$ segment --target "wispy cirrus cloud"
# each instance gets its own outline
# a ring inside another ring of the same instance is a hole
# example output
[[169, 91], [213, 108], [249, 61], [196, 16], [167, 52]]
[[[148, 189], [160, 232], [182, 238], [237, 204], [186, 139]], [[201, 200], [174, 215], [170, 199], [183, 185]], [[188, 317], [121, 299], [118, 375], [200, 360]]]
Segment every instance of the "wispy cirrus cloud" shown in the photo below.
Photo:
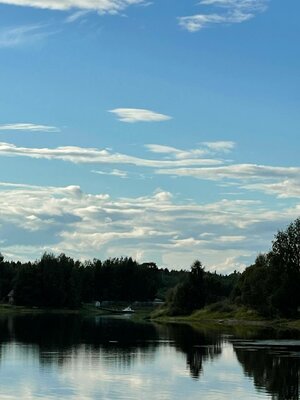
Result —
[[5, 4], [18, 6], [31, 7], [45, 9], [64, 11], [75, 9], [95, 11], [101, 13], [109, 13], [113, 14], [121, 11], [132, 5], [136, 5], [144, 3], [144, 0], [0, 0], [0, 4]]
[[146, 109], [128, 108], [115, 108], [117, 109], [110, 110], [108, 111], [116, 115], [119, 120], [123, 122], [131, 123], [142, 122], [157, 122], [164, 121], [172, 119], [172, 117]]
[[29, 123], [16, 123], [12, 124], [4, 124], [0, 125], [0, 131], [17, 131], [38, 132], [50, 132], [48, 133], [55, 132], [60, 132], [60, 129], [54, 126], [45, 125]]
[[237, 9], [243, 10], [247, 10], [252, 12], [257, 11], [261, 11], [261, 12], [265, 10], [269, 1], [270, 0], [202, 0], [199, 4], [206, 5], [211, 5], [232, 9], [233, 7]]
[[266, 10], [269, 0], [202, 0], [198, 5], [205, 6], [212, 6], [214, 12], [206, 13], [201, 13], [189, 16], [178, 17], [179, 25], [190, 32], [195, 32], [212, 25], [220, 24], [224, 25], [240, 23], [252, 19], [258, 14]]
[[48, 30], [46, 26], [41, 24], [34, 24], [30, 25], [25, 25], [9, 27], [2, 27], [0, 30], [0, 48], [6, 48], [17, 47], [21, 46], [25, 44], [32, 44], [40, 41], [51, 35], [55, 34], [56, 32]]
[[78, 10], [80, 11], [76, 11], [69, 15], [65, 20], [66, 23], [71, 23], [75, 22], [84, 17], [91, 11], [88, 10]]
[[[134, 5], [148, 5], [142, 0], [0, 0], [0, 5], [3, 4], [16, 6], [29, 7], [52, 10], [63, 11], [69, 11], [69, 15], [65, 19], [64, 23], [72, 23], [82, 18], [88, 13], [93, 11], [99, 14], [117, 14], [124, 10], [128, 7]], [[48, 37], [59, 32], [62, 28], [46, 25], [42, 24], [31, 24], [15, 26], [9, 26], [0, 28], [0, 48], [6, 48], [19, 47], [25, 45], [30, 45], [39, 42]]]

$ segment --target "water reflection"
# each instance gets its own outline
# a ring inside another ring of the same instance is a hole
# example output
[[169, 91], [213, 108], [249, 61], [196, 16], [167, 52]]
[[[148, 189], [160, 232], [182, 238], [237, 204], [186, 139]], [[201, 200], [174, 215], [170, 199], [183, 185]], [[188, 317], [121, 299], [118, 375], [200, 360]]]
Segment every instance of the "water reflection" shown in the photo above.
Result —
[[162, 325], [159, 330], [161, 336], [162, 336], [173, 342], [176, 349], [186, 355], [186, 363], [193, 378], [199, 378], [203, 368], [203, 364], [205, 361], [212, 360], [221, 354], [223, 339], [219, 334], [211, 332], [207, 335], [203, 331], [195, 330], [192, 326], [183, 324], [181, 325], [167, 324], [169, 325]]
[[273, 400], [299, 400], [300, 366], [300, 342], [292, 341], [287, 342], [278, 340], [277, 342], [273, 341], [260, 341], [236, 343], [234, 345], [234, 349], [238, 360], [241, 364], [246, 375], [254, 380], [255, 387], [259, 390], [265, 390], [271, 394]]
[[98, 354], [100, 349], [102, 355], [113, 353], [114, 355], [113, 361], [119, 364], [130, 365], [139, 354], [145, 349], [150, 356], [156, 350], [153, 344], [158, 338], [156, 330], [154, 326], [150, 324], [137, 324], [125, 319], [91, 318], [82, 318], [76, 315], [50, 315], [41, 315], [21, 316], [13, 318], [0, 319], [0, 343], [14, 341], [24, 344], [31, 345], [30, 350], [34, 346], [38, 351], [40, 363], [45, 364], [56, 363], [63, 366], [65, 360], [69, 359], [71, 353], [73, 357], [79, 351], [85, 350], [86, 353]]
[[[51, 400], [59, 398], [70, 400], [85, 399], [133, 400], [143, 398], [143, 400], [193, 400], [199, 398], [203, 400], [228, 400], [233, 398], [254, 399], [294, 400], [299, 399], [300, 342], [295, 341], [295, 335], [286, 333], [278, 334], [271, 331], [257, 332], [250, 330], [227, 333], [197, 328], [187, 325], [136, 323], [126, 318], [86, 318], [76, 315], [53, 315], [49, 314], [0, 318], [0, 398], [14, 400], [19, 398], [31, 400], [37, 398], [44, 400]], [[282, 339], [294, 339], [292, 341], [282, 343]]]
[[220, 335], [206, 335], [187, 325], [156, 325], [148, 323], [137, 323], [125, 318], [105, 318], [101, 317], [91, 318], [82, 318], [75, 315], [35, 315], [4, 318], [0, 319], [0, 344], [13, 341], [27, 344], [27, 351], [37, 353], [41, 364], [50, 364], [54, 363], [63, 366], [64, 362], [69, 360], [71, 353], [74, 357], [80, 350], [81, 354], [83, 350], [87, 354], [93, 354], [93, 357], [99, 356], [101, 349], [101, 357], [107, 362], [112, 362], [120, 366], [128, 367], [137, 359], [144, 357], [148, 359], [154, 356], [156, 349], [164, 344], [173, 346], [186, 356], [186, 363], [193, 378], [199, 378], [203, 368], [202, 364], [207, 360], [211, 360], [221, 354], [222, 342]]

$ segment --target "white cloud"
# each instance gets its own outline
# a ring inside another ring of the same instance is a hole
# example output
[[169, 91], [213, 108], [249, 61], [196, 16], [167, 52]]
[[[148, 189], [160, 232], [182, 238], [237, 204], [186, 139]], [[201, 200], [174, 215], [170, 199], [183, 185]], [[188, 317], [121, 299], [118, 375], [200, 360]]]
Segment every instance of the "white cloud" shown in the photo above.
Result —
[[[71, 256], [81, 258], [106, 257], [138, 254], [146, 261], [152, 260], [160, 264], [167, 262], [168, 267], [188, 268], [195, 258], [200, 258], [207, 267], [214, 269], [216, 265], [221, 269], [224, 262], [232, 257], [252, 262], [258, 251], [268, 251], [274, 233], [279, 228], [295, 218], [299, 214], [300, 206], [274, 209], [258, 201], [242, 200], [223, 200], [211, 203], [206, 203], [187, 201], [182, 202], [169, 192], [159, 189], [153, 193], [142, 197], [111, 198], [107, 193], [92, 194], [83, 192], [78, 186], [60, 187], [45, 187], [1, 182], [0, 227], [1, 252], [13, 258], [38, 258], [45, 249], [56, 253], [65, 252]], [[226, 272], [236, 268], [236, 264], [232, 265], [226, 264]]]
[[255, 12], [260, 11], [261, 12], [266, 10], [268, 1], [270, 0], [203, 0], [199, 3], [205, 5], [212, 5], [231, 9], [233, 8], [243, 10], [247, 10], [252, 12], [257, 11]]
[[[231, 161], [225, 161], [221, 158], [212, 156], [217, 154], [221, 155], [232, 150], [235, 146], [234, 142], [220, 141], [218, 142], [206, 142], [200, 143], [200, 147], [187, 150], [180, 149], [170, 146], [151, 144], [144, 146], [152, 153], [158, 155], [156, 159], [144, 158], [115, 152], [110, 149], [84, 148], [75, 146], [69, 146], [53, 148], [40, 148], [20, 147], [10, 143], [0, 142], [0, 156], [27, 157], [37, 159], [59, 160], [73, 163], [98, 164], [109, 166], [114, 165], [132, 165], [139, 168], [149, 168], [154, 173], [160, 175], [168, 175], [172, 177], [187, 177], [218, 182], [218, 186], [234, 186], [244, 190], [258, 191], [284, 198], [300, 198], [300, 167], [286, 167], [250, 164], [235, 164]], [[125, 178], [129, 176], [127, 171], [117, 168], [110, 170], [93, 170], [92, 172], [102, 175], [110, 175]], [[142, 171], [135, 171], [131, 175], [141, 178]], [[33, 131], [40, 128], [33, 126]], [[46, 127], [50, 132], [52, 127]]]
[[4, 124], [0, 125], [0, 131], [20, 131], [39, 132], [60, 132], [60, 129], [54, 126], [42, 125], [35, 124], [31, 123], [16, 123], [12, 124]]
[[227, 153], [231, 151], [235, 147], [235, 143], [230, 141], [218, 141], [214, 142], [204, 142], [200, 143], [200, 148], [196, 148], [188, 150], [184, 150], [169, 146], [154, 144], [150, 144], [144, 145], [150, 152], [160, 154], [167, 154], [168, 158], [183, 159], [203, 158], [205, 156], [214, 154], [219, 153]]
[[108, 111], [114, 114], [115, 114], [120, 121], [129, 123], [144, 122], [157, 122], [169, 120], [171, 119], [171, 117], [167, 115], [162, 114], [149, 110], [145, 109], [127, 108], [118, 108], [116, 109], [110, 110]]
[[[170, 169], [164, 168], [156, 170], [155, 173], [165, 175], [169, 175], [177, 177], [192, 177], [198, 179], [223, 182], [219, 186], [229, 186], [234, 185], [242, 189], [264, 193], [277, 196], [279, 198], [300, 198], [300, 167], [283, 167], [262, 165], [250, 164], [232, 164], [228, 165], [203, 167], [187, 167]], [[239, 193], [230, 193], [236, 195]]]
[[221, 164], [221, 161], [213, 159], [199, 158], [172, 160], [157, 160], [141, 158], [119, 153], [115, 153], [107, 149], [85, 148], [74, 146], [59, 147], [51, 149], [49, 148], [33, 148], [19, 147], [13, 144], [2, 142], [0, 142], [0, 156], [20, 156], [41, 159], [61, 160], [76, 163], [115, 164], [129, 164], [141, 167], [156, 168], [168, 168], [198, 165], [216, 165]]
[[160, 154], [165, 154], [170, 158], [179, 159], [177, 160], [203, 158], [203, 156], [207, 155], [207, 151], [203, 149], [199, 149], [183, 150], [168, 146], [153, 144], [148, 144], [144, 146], [150, 151], [150, 152]]
[[[216, 14], [206, 14], [208, 15], [200, 14], [196, 14], [198, 15], [187, 16], [178, 18], [179, 22], [179, 25], [190, 32], [195, 32], [200, 30], [206, 27], [211, 24], [217, 24], [224, 23], [228, 22], [228, 17]], [[238, 22], [242, 22], [240, 21], [235, 21]], [[232, 23], [232, 19], [231, 17], [231, 21]]]
[[231, 141], [216, 141], [214, 142], [203, 142], [202, 144], [208, 148], [210, 150], [214, 152], [222, 152], [227, 153], [231, 151], [235, 148], [236, 145], [235, 142]]
[[128, 178], [128, 174], [127, 171], [117, 170], [119, 169], [114, 169], [110, 171], [104, 171], [92, 170], [91, 172], [101, 175], [115, 176], [117, 177], [124, 178]]
[[274, 195], [280, 198], [300, 198], [300, 178], [288, 179], [283, 180], [273, 183], [266, 183], [268, 182], [260, 183], [248, 184], [241, 186], [247, 190], [258, 191], [263, 192], [270, 195]]
[[283, 167], [249, 164], [233, 164], [231, 165], [226, 165], [214, 167], [190, 168], [167, 169], [163, 169], [156, 171], [159, 174], [164, 174], [180, 176], [187, 176], [200, 179], [213, 180], [218, 180], [229, 179], [241, 181], [246, 180], [263, 180], [267, 179], [274, 180], [278, 179], [295, 178], [299, 177], [300, 171], [300, 167]]
[[110, 13], [112, 14], [117, 13], [132, 5], [142, 4], [144, 0], [0, 0], [0, 4], [6, 4], [10, 5], [32, 7], [44, 9], [58, 10], [63, 11], [75, 9], [85, 10], [96, 11], [100, 13]]
[[204, 13], [188, 16], [178, 18], [179, 22], [179, 25], [190, 32], [195, 32], [207, 27], [207, 26], [217, 24], [234, 24], [243, 22], [253, 18], [258, 13], [265, 11], [267, 7], [268, 0], [202, 0], [199, 4], [203, 6], [214, 6], [214, 8], [223, 9], [225, 12]]

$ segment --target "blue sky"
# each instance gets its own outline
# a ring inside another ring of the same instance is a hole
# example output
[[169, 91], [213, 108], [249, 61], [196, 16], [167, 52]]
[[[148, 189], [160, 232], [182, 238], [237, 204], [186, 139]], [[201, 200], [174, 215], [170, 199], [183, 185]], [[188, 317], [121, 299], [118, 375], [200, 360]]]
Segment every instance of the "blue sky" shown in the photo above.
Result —
[[187, 268], [198, 257], [208, 269], [228, 272], [248, 266], [260, 251], [269, 251], [274, 233], [299, 216], [300, 179], [299, 144], [300, 62], [298, 40], [300, 33], [298, 19], [300, 4], [295, 0], [286, 5], [278, 0], [188, 0], [184, 1], [102, 0], [0, 0], [0, 191], [0, 234], [1, 252], [8, 258], [25, 260], [38, 258], [44, 251], [63, 252], [82, 259], [130, 255], [141, 261], [152, 261], [171, 268]]

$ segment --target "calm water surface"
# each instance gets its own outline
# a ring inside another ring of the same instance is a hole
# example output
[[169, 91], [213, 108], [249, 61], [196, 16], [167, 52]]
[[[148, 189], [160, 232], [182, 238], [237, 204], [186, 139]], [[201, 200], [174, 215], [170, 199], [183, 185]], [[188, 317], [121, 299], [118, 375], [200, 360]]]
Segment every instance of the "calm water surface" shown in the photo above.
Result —
[[109, 318], [105, 317], [85, 318], [78, 316], [70, 316], [39, 315], [0, 319], [0, 399], [40, 399], [123, 400], [136, 399], [140, 400], [199, 399], [203, 400], [268, 399], [299, 400], [300, 342], [295, 334], [269, 331], [254, 331], [250, 329], [238, 332], [224, 332], [196, 329], [186, 325], [168, 325], [141, 323], [135, 323], [126, 318]]

